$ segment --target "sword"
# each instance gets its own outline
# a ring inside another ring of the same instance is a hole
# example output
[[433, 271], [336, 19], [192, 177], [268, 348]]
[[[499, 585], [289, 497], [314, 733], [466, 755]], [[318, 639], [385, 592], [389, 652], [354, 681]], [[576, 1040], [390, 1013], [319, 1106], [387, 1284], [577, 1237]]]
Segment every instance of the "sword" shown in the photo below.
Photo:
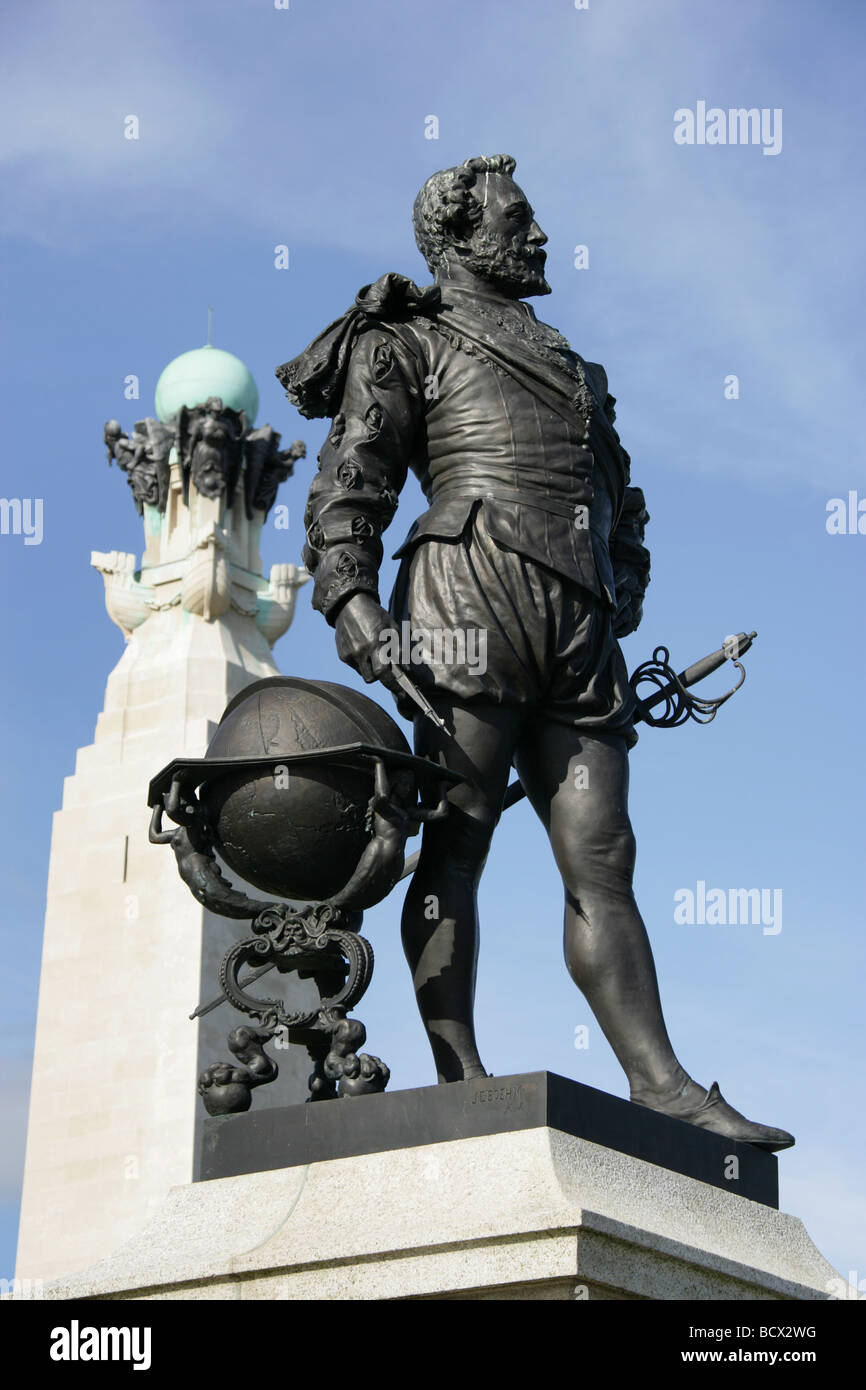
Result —
[[422, 693], [399, 665], [391, 664], [391, 672], [407, 696], [413, 701], [426, 717], [454, 741], [454, 736], [443, 720], [436, 712]]
[[[690, 718], [699, 723], [710, 723], [720, 708], [743, 684], [746, 673], [739, 660], [750, 648], [758, 633], [753, 631], [726, 637], [722, 647], [678, 674], [671, 669], [667, 647], [660, 646], [655, 649], [652, 660], [638, 667], [628, 682], [638, 702], [637, 720], [658, 727], [676, 727]], [[690, 694], [688, 689], [723, 665], [727, 659], [731, 661], [740, 674], [737, 683], [720, 697], [704, 698]], [[656, 693], [643, 700], [638, 694], [638, 687], [643, 684], [654, 686]], [[650, 712], [662, 703], [665, 709], [659, 716]]]

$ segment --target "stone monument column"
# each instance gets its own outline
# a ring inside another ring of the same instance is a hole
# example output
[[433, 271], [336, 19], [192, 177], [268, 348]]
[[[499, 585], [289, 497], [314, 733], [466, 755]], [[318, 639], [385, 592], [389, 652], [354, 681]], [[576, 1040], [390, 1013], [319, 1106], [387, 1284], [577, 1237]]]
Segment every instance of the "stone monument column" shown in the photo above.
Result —
[[[144, 525], [144, 553], [140, 569], [133, 554], [93, 552], [91, 563], [103, 575], [107, 613], [124, 634], [125, 650], [108, 681], [92, 744], [79, 750], [53, 828], [18, 1258], [18, 1277], [45, 1280], [80, 1269], [116, 1249], [144, 1225], [172, 1186], [192, 1180], [196, 1159], [197, 1073], [225, 1051], [226, 1009], [189, 1022], [191, 1010], [217, 992], [216, 968], [236, 925], [200, 907], [178, 877], [173, 859], [148, 843], [147, 787], [154, 769], [177, 755], [202, 756], [227, 702], [251, 682], [279, 673], [270, 648], [291, 624], [298, 590], [309, 576], [299, 563], [276, 564], [265, 579], [259, 555], [260, 532], [279, 488], [305, 450], [299, 442], [283, 452], [270, 425], [254, 429], [259, 397], [252, 376], [238, 358], [211, 346], [178, 356], [162, 373], [156, 392], [157, 418], [139, 422], [129, 437], [114, 420], [106, 426], [106, 445], [126, 475]], [[296, 1049], [278, 1053], [282, 1075], [264, 1104], [300, 1101], [306, 1094], [307, 1058]]]

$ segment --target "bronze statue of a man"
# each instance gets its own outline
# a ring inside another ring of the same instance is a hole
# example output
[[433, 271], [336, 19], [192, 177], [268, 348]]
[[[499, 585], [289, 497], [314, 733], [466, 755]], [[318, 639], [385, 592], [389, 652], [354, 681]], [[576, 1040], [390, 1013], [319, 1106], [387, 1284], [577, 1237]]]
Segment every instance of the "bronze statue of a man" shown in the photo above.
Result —
[[[315, 576], [313, 603], [335, 628], [339, 654], [366, 679], [390, 686], [407, 718], [415, 715], [415, 750], [464, 774], [469, 781], [451, 794], [449, 816], [425, 827], [420, 860], [406, 898], [401, 929], [419, 1006], [442, 1083], [486, 1075], [475, 1040], [473, 1012], [478, 945], [477, 888], [513, 764], [550, 840], [565, 890], [565, 962], [627, 1074], [632, 1101], [737, 1140], [779, 1150], [795, 1142], [787, 1132], [749, 1121], [725, 1102], [715, 1082], [708, 1091], [690, 1078], [675, 1056], [664, 1023], [650, 943], [632, 891], [635, 843], [627, 808], [628, 749], [635, 741], [635, 703], [618, 639], [638, 627], [649, 570], [643, 493], [630, 483], [630, 462], [614, 427], [614, 403], [603, 367], [583, 360], [559, 333], [537, 319], [526, 298], [551, 292], [544, 276], [546, 238], [514, 177], [513, 157], [476, 157], [430, 177], [415, 201], [414, 234], [436, 283], [423, 289], [392, 273], [360, 291], [354, 306], [277, 374], [302, 414], [334, 419], [307, 502], [305, 563]], [[377, 594], [382, 540], [411, 467], [430, 504], [396, 554], [402, 561], [388, 613]], [[408, 704], [392, 667], [394, 631], [450, 636], [424, 645], [421, 662], [400, 658], [447, 728], [441, 729]]]

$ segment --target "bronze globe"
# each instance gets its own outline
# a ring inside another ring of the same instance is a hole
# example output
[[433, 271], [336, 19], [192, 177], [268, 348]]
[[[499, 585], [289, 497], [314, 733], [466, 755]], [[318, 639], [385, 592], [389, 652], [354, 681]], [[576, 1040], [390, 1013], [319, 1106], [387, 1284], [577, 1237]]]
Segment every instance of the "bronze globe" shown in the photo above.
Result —
[[[286, 764], [233, 770], [209, 777], [200, 794], [213, 833], [215, 850], [231, 870], [259, 890], [295, 901], [322, 902], [338, 893], [349, 881], [371, 836], [368, 811], [372, 790], [371, 768], [329, 761], [291, 762], [292, 756], [360, 743], [411, 756], [411, 751], [398, 725], [373, 700], [343, 685], [297, 678], [271, 677], [249, 686], [230, 703], [208, 748], [207, 758], [287, 757]], [[416, 782], [410, 772], [413, 801]]]

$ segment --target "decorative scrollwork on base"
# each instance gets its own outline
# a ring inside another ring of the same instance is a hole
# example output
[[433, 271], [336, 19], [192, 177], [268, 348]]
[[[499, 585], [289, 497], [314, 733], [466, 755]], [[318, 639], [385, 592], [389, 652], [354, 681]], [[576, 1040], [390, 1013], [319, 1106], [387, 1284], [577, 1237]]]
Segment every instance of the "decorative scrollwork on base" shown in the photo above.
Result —
[[[350, 925], [359, 918], [329, 904], [293, 909], [284, 904], [272, 904], [260, 912], [251, 925], [255, 934], [233, 944], [223, 958], [218, 975], [225, 997], [235, 1008], [258, 1021], [258, 1029], [238, 1028], [229, 1036], [229, 1048], [250, 1070], [223, 1063], [207, 1069], [200, 1078], [199, 1091], [210, 1114], [239, 1113], [250, 1109], [252, 1088], [276, 1079], [277, 1067], [264, 1053], [262, 1044], [272, 1038], [279, 1028], [287, 1030], [289, 1041], [305, 1045], [315, 1065], [309, 1083], [312, 1101], [384, 1091], [390, 1076], [389, 1068], [377, 1057], [357, 1052], [367, 1038], [364, 1024], [345, 1015], [363, 997], [372, 976], [374, 957], [371, 944]], [[275, 968], [281, 974], [292, 972], [314, 980], [321, 995], [318, 1008], [304, 1012], [288, 1010], [279, 998], [254, 996], [246, 990], [256, 971], [241, 983], [241, 972], [247, 966]]]
[[[237, 1009], [259, 1019], [264, 1024], [270, 1022], [289, 1029], [303, 1029], [312, 1026], [322, 1010], [341, 1008], [347, 1012], [362, 998], [372, 977], [374, 958], [372, 946], [363, 936], [336, 923], [346, 921], [345, 916], [329, 906], [296, 910], [278, 904], [261, 912], [253, 923], [254, 936], [235, 943], [226, 953], [220, 966], [219, 979], [226, 997]], [[240, 981], [240, 971], [247, 965], [259, 966], [272, 965], [281, 973], [296, 971], [315, 980], [321, 992], [321, 1003], [317, 1011], [289, 1012], [279, 998], [258, 998], [248, 993]]]

